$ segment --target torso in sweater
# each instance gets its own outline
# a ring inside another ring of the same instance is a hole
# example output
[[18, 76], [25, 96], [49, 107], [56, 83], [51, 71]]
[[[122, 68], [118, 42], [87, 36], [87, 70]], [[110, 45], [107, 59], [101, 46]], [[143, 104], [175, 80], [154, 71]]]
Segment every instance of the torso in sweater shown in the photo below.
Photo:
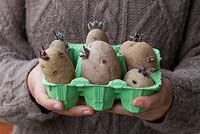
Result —
[[76, 43], [85, 42], [85, 39], [88, 32], [87, 23], [91, 20], [103, 20], [105, 23], [105, 29], [108, 35], [109, 35], [110, 43], [123, 43], [123, 41], [127, 40], [129, 35], [133, 35], [136, 31], [137, 32], [144, 34], [143, 39], [147, 42], [152, 46], [156, 48], [160, 49], [162, 57], [162, 67], [172, 69], [175, 64], [175, 58], [174, 58], [177, 54], [182, 37], [185, 24], [185, 20], [187, 16], [187, 9], [189, 4], [186, 0], [182, 1], [158, 0], [121, 0], [117, 1], [107, 0], [81, 0], [83, 1], [77, 0], [56, 1], [54, 0], [27, 0], [26, 7], [26, 27], [29, 43], [34, 50], [37, 56], [38, 55], [38, 51], [42, 45], [48, 47], [51, 41], [54, 39], [53, 34], [54, 31], [65, 31], [65, 36], [67, 41]]
[[[122, 43], [127, 39], [129, 35], [133, 35], [135, 32], [144, 33], [143, 40], [147, 42], [153, 47], [160, 49], [162, 58], [162, 68], [172, 69], [176, 65], [175, 58], [178, 53], [185, 25], [189, 3], [187, 0], [130, 0], [54, 0], [26, 0], [26, 34], [30, 45], [34, 51], [35, 55], [39, 55], [39, 50], [42, 45], [47, 48], [52, 40], [54, 39], [53, 34], [54, 31], [65, 31], [65, 36], [67, 41], [75, 43], [85, 42], [85, 39], [88, 32], [87, 23], [91, 20], [103, 20], [105, 23], [105, 29], [109, 37], [110, 43]], [[147, 127], [144, 127], [142, 121], [132, 117], [122, 116], [105, 113], [97, 113], [96, 115], [89, 117], [67, 117], [62, 116], [56, 120], [49, 120], [40, 124], [40, 123], [18, 126], [20, 128], [15, 128], [16, 133], [25, 134], [27, 130], [33, 129], [35, 133], [50, 134], [57, 133], [61, 134], [70, 133], [68, 134], [77, 133], [86, 134], [90, 133], [97, 134], [109, 134], [113, 133], [117, 134], [134, 133], [138, 133], [142, 134], [147, 133], [156, 134], [156, 132]]]

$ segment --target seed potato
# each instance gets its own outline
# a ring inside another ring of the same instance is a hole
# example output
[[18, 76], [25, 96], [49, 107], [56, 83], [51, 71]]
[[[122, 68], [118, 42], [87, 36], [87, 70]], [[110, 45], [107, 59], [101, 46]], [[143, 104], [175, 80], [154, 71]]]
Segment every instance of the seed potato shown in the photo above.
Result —
[[91, 83], [96, 84], [108, 84], [110, 80], [118, 79], [121, 77], [121, 73], [120, 64], [117, 56], [113, 48], [107, 43], [103, 41], [96, 41], [89, 43], [85, 51], [81, 57], [83, 57], [82, 68], [82, 77], [87, 78]]
[[154, 85], [154, 81], [152, 79], [149, 75], [144, 76], [142, 73], [139, 73], [139, 69], [132, 69], [130, 70], [126, 73], [126, 74], [124, 78], [124, 82], [125, 80], [129, 86], [136, 88], [148, 87]]
[[59, 84], [63, 84], [70, 83], [73, 78], [75, 77], [75, 73], [74, 68], [72, 62], [70, 58], [67, 54], [60, 51], [54, 48], [49, 48], [45, 51], [48, 56], [48, 59], [46, 59], [40, 58], [39, 61], [40, 66], [43, 73], [44, 73], [45, 77], [46, 80], [52, 83]]
[[141, 64], [142, 65], [147, 68], [157, 68], [157, 59], [155, 54], [151, 46], [145, 42], [144, 42], [127, 41], [123, 43], [119, 51], [121, 53], [124, 55], [127, 63], [128, 70], [130, 70], [136, 68], [137, 68], [137, 66]]

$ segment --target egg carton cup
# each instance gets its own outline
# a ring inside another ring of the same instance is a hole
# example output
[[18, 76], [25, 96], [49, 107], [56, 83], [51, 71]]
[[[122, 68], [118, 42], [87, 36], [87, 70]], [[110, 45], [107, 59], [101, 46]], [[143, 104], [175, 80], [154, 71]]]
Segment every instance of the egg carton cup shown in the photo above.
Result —
[[[76, 78], [71, 81], [71, 83], [67, 84], [56, 84], [46, 81], [44, 77], [42, 78], [42, 82], [45, 86], [49, 97], [60, 101], [64, 104], [65, 109], [75, 106], [77, 104], [79, 96], [83, 96], [87, 105], [92, 107], [94, 110], [101, 111], [111, 108], [113, 106], [115, 99], [120, 100], [123, 108], [131, 112], [137, 113], [145, 111], [144, 110], [144, 109], [133, 106], [133, 101], [136, 97], [143, 96], [149, 96], [153, 94], [159, 90], [161, 85], [161, 78], [160, 61], [161, 59], [159, 50], [155, 49], [154, 50], [155, 53], [157, 57], [158, 62], [158, 66], [156, 71], [150, 74], [151, 78], [153, 79], [155, 84], [153, 86], [141, 88], [135, 88], [128, 86], [126, 82], [120, 79], [116, 79], [111, 81], [106, 85], [97, 85], [90, 83], [90, 81], [85, 78], [81, 77], [82, 71], [82, 58], [80, 58], [79, 54], [82, 49], [84, 44], [68, 44], [73, 60], [74, 65], [76, 68]], [[122, 78], [123, 78], [127, 71], [126, 63], [123, 55], [119, 53], [120, 45], [113, 45], [113, 47], [117, 55], [120, 62]]]

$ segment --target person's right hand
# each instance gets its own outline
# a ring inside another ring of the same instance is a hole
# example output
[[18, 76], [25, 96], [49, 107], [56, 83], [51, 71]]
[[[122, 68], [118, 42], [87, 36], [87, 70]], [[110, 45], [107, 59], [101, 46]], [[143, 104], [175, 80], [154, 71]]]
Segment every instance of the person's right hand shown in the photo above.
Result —
[[94, 110], [90, 107], [85, 105], [83, 99], [79, 99], [78, 105], [73, 107], [66, 110], [61, 102], [57, 100], [51, 99], [49, 98], [47, 94], [44, 86], [41, 81], [42, 73], [42, 72], [39, 65], [37, 65], [29, 74], [28, 79], [28, 83], [29, 89], [33, 97], [35, 98], [36, 102], [42, 106], [47, 109], [55, 112], [59, 114], [73, 116], [77, 116], [90, 115], [94, 114]]

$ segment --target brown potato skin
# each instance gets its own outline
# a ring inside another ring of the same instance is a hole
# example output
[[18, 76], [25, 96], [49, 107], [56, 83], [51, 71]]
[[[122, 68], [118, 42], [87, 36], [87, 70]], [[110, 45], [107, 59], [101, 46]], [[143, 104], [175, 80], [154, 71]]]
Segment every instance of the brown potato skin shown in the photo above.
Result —
[[110, 83], [108, 82], [115, 79], [120, 79], [121, 75], [121, 70], [119, 61], [117, 56], [115, 52], [111, 46], [107, 43], [103, 41], [95, 41], [88, 44], [87, 48], [90, 50], [89, 55], [90, 56], [86, 59], [83, 59], [82, 66], [82, 77], [87, 78], [91, 83], [96, 84], [102, 85]]
[[109, 40], [106, 34], [103, 30], [99, 29], [92, 29], [88, 34], [86, 38], [86, 46], [90, 43], [94, 41], [100, 40], [105, 42], [109, 43]]
[[63, 84], [70, 83], [72, 79], [76, 78], [75, 77], [75, 73], [74, 68], [72, 62], [70, 58], [67, 54], [62, 52], [57, 49], [53, 48], [49, 48], [46, 50], [46, 54], [47, 52], [49, 58], [48, 60], [44, 60], [40, 58], [39, 60], [39, 64], [43, 73], [44, 73], [45, 77], [45, 79], [49, 82], [57, 84]]
[[[128, 70], [135, 69], [133, 68], [138, 68], [138, 65], [142, 65], [147, 68], [157, 68], [157, 58], [151, 46], [148, 44], [144, 42], [137, 42], [131, 41], [127, 41], [123, 43], [119, 51], [119, 52], [123, 54], [126, 60], [128, 68]], [[153, 57], [155, 60], [153, 62], [149, 63], [144, 59], [149, 56], [153, 56]]]
[[54, 48], [59, 50], [65, 52], [67, 47], [66, 46], [65, 42], [60, 40], [55, 40], [50, 44], [50, 48]]
[[[129, 70], [126, 74], [124, 78], [124, 82], [125, 81], [127, 82], [129, 86], [137, 88], [148, 87], [154, 85], [154, 82], [150, 76], [145, 76], [138, 72], [138, 69], [133, 69]], [[134, 80], [136, 83], [133, 83]]]

